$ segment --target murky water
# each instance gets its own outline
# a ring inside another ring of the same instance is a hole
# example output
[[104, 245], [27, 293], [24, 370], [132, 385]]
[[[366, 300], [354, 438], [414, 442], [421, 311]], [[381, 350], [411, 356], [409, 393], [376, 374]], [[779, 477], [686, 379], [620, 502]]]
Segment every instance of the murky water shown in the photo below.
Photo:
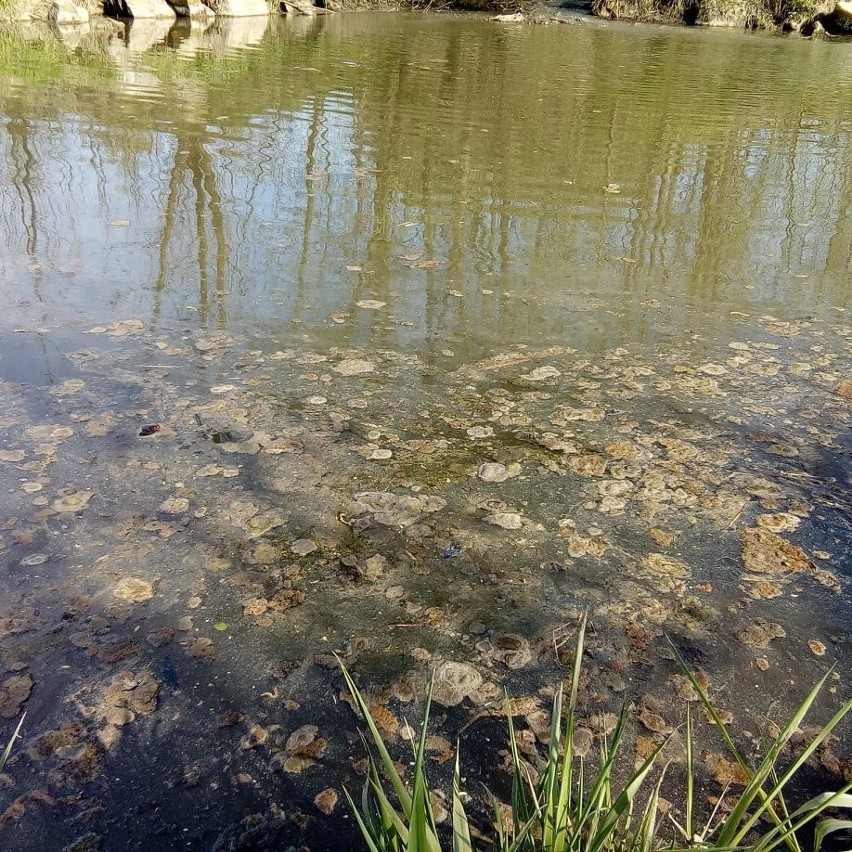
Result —
[[[640, 754], [681, 722], [685, 689], [667, 639], [706, 674], [713, 698], [756, 736], [774, 699], [779, 717], [834, 662], [829, 706], [848, 693], [852, 348], [852, 190], [850, 45], [581, 22], [508, 28], [477, 18], [365, 14], [290, 21], [219, 22], [206, 32], [137, 24], [33, 42], [11, 33], [0, 40], [0, 447], [3, 583], [1, 714], [11, 721], [27, 709], [24, 746], [9, 771], [0, 847], [44, 850], [80, 840], [106, 849], [257, 848], [263, 842], [337, 850], [347, 823], [341, 787], [357, 788], [360, 747], [331, 651], [360, 672], [392, 740], [435, 669], [448, 742], [460, 731], [472, 756], [503, 728], [490, 716], [503, 687], [524, 697], [529, 727], [567, 666], [577, 615], [592, 613], [584, 725], [600, 736], [603, 712], [628, 701]], [[821, 772], [848, 772], [843, 742], [823, 752]], [[468, 777], [493, 782], [493, 756], [472, 761]]]

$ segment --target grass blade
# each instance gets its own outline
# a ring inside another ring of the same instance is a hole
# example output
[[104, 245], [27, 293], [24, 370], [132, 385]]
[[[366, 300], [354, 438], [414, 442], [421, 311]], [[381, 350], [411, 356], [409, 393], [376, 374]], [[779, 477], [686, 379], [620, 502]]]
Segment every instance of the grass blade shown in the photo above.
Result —
[[[540, 805], [525, 770], [523, 761], [520, 755], [509, 700], [506, 696], [506, 710], [509, 733], [509, 743], [513, 766], [512, 799], [511, 804], [514, 821], [522, 825], [527, 823], [533, 818], [533, 814], [541, 810]], [[532, 794], [533, 803], [531, 804], [527, 794], [528, 785]]]
[[10, 756], [14, 746], [15, 741], [19, 738], [19, 733], [27, 713], [24, 711], [13, 733], [0, 756], [0, 772], [2, 772], [8, 759]]
[[452, 812], [453, 842], [453, 852], [473, 852], [469, 823], [461, 798], [460, 783], [460, 774], [459, 751], [457, 745], [457, 752], [453, 779]]
[[339, 658], [337, 658], [346, 683], [364, 720], [368, 727], [375, 746], [380, 756], [387, 775], [394, 789], [396, 795], [407, 817], [411, 814], [411, 797], [397, 771], [393, 761], [371, 716], [366, 703], [348, 671]]
[[[799, 706], [786, 726], [767, 753], [758, 770], [754, 770], [742, 756], [704, 689], [688, 667], [674, 644], [670, 643], [683, 670], [724, 741], [730, 753], [745, 775], [748, 781], [734, 808], [723, 822], [717, 844], [723, 847], [736, 847], [742, 840], [749, 829], [742, 830], [745, 822], [750, 828], [761, 815], [766, 815], [778, 826], [783, 824], [783, 820], [779, 817], [774, 806], [784, 801], [777, 796], [784, 785], [773, 784], [775, 795], [770, 797], [764, 789], [765, 782], [770, 778], [782, 750], [807, 713], [830, 674], [831, 669], [818, 681]], [[792, 852], [801, 852], [795, 836], [790, 835], [788, 845]], [[749, 809], [757, 799], [760, 803], [757, 816], [749, 816]], [[848, 707], [839, 711], [838, 720], [848, 712]]]
[[692, 843], [695, 838], [693, 824], [693, 817], [695, 801], [694, 794], [694, 744], [690, 705], [687, 701], [686, 708], [686, 790], [685, 813], [685, 830], [687, 842]]
[[436, 830], [425, 772], [426, 740], [433, 690], [431, 683], [427, 693], [420, 735], [415, 752], [414, 780], [410, 818], [409, 852], [441, 852]]
[[[731, 845], [738, 845], [765, 812], [769, 811], [776, 801], [783, 805], [782, 791], [795, 773], [810, 757], [813, 752], [824, 742], [831, 732], [848, 713], [852, 708], [852, 700], [842, 706], [811, 742], [781, 776], [776, 779], [772, 787], [766, 794], [762, 806], [755, 809], [754, 813], [742, 823], [739, 830], [730, 837]], [[792, 720], [785, 728], [778, 740], [784, 739], [785, 743], [795, 731], [804, 716], [797, 711]], [[769, 762], [769, 770], [773, 769], [778, 758], [778, 753], [773, 747], [767, 755], [756, 778], [767, 773], [763, 766]], [[790, 818], [785, 816], [784, 823]], [[795, 727], [790, 727], [795, 723]]]
[[[547, 767], [548, 775], [543, 822], [543, 846], [550, 852], [567, 852], [569, 841], [568, 832], [572, 821], [573, 751], [574, 726], [579, 682], [582, 666], [587, 617], [585, 612], [578, 625], [564, 733], [561, 733], [561, 722], [563, 691], [561, 686], [554, 697]], [[562, 750], [561, 761], [559, 756], [560, 746]]]
[[400, 844], [394, 843], [393, 846], [404, 850], [408, 848], [409, 838], [409, 830], [391, 803], [383, 789], [377, 775], [370, 780], [371, 789], [380, 812], [383, 834], [390, 834], [399, 838]]
[[793, 812], [784, 823], [775, 827], [767, 834], [760, 838], [759, 842], [753, 847], [754, 852], [768, 852], [783, 843], [787, 843], [790, 835], [794, 837], [806, 824], [813, 821], [828, 807], [852, 808], [852, 795], [848, 792], [852, 787], [852, 782], [838, 792], [827, 792], [819, 795], [806, 802]]
[[825, 819], [818, 823], [815, 830], [814, 843], [814, 852], [818, 852], [822, 847], [823, 840], [830, 834], [844, 830], [852, 831], [852, 820], [832, 819]]
[[367, 826], [348, 790], [344, 786], [344, 793], [352, 813], [357, 823], [362, 836], [369, 852], [381, 852], [380, 849], [373, 840], [372, 833]]
[[[611, 837], [621, 817], [632, 809], [635, 798], [640, 791], [664, 743], [658, 746], [647, 758], [610, 806], [595, 836], [591, 838], [586, 848], [586, 852], [598, 852]], [[611, 758], [615, 757], [615, 746], [611, 750]]]

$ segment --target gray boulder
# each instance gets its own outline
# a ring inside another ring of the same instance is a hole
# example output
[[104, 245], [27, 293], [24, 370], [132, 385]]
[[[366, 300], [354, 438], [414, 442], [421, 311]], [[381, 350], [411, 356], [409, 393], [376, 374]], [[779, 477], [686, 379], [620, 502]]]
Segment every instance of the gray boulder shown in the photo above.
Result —
[[176, 16], [175, 10], [164, 0], [104, 0], [104, 14], [137, 19], [169, 19], [174, 20]]
[[803, 36], [812, 36], [824, 33], [831, 35], [852, 36], [852, 0], [838, 0], [831, 11], [819, 14], [802, 24], [799, 30]]
[[280, 6], [287, 15], [315, 16], [318, 10], [310, 0], [281, 0]]
[[59, 26], [85, 24], [89, 22], [89, 11], [83, 6], [79, 6], [71, 0], [53, 0], [48, 11], [48, 21], [52, 24]]
[[178, 17], [189, 18], [196, 20], [212, 20], [215, 16], [215, 12], [208, 6], [201, 2], [201, 0], [168, 0]]
[[820, 16], [820, 21], [826, 32], [833, 35], [852, 35], [852, 2], [846, 2], [846, 0], [840, 0], [835, 5], [832, 11]]

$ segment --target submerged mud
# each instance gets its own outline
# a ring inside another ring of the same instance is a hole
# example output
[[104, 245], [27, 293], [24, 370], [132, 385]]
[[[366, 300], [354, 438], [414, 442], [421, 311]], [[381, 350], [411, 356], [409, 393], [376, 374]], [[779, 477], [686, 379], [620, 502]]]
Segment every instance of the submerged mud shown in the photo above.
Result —
[[[27, 384], [8, 374], [0, 387], [0, 446], [3, 582], [0, 711], [10, 730], [25, 709], [24, 739], [6, 770], [0, 846], [19, 849], [147, 849], [356, 848], [343, 793], [362, 784], [365, 752], [334, 655], [355, 672], [389, 741], [403, 760], [433, 675], [437, 710], [429, 746], [433, 777], [445, 776], [459, 735], [468, 788], [506, 789], [503, 689], [529, 748], [546, 732], [551, 696], [569, 672], [578, 617], [590, 613], [579, 722], [589, 749], [610, 731], [622, 703], [628, 708], [637, 759], [669, 736], [668, 756], [679, 762], [684, 705], [697, 699], [676, 660], [675, 650], [690, 664], [747, 751], [756, 750], [830, 665], [835, 667], [818, 719], [848, 696], [852, 348], [852, 329], [839, 312], [835, 323], [742, 317], [737, 340], [718, 344], [695, 335], [649, 351], [619, 348], [593, 355], [562, 346], [511, 349], [488, 359], [463, 364], [447, 349], [445, 367], [401, 351], [279, 346], [277, 339], [195, 331], [151, 334], [133, 317], [61, 341], [63, 372]], [[716, 796], [737, 778], [701, 719], [703, 796]], [[834, 742], [811, 763], [814, 783], [827, 788], [852, 775], [848, 747]], [[10, 346], [52, 342], [53, 331], [20, 328]], [[383, 312], [379, 301], [359, 309]]]

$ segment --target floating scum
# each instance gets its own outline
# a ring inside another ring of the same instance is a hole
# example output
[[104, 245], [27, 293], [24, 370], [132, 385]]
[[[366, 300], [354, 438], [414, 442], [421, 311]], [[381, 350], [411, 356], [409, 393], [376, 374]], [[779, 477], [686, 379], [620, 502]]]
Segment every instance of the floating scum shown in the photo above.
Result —
[[[71, 354], [78, 375], [44, 390], [1, 385], [0, 465], [4, 478], [0, 548], [6, 566], [0, 628], [4, 639], [0, 715], [12, 721], [27, 709], [23, 753], [6, 770], [21, 789], [57, 796], [112, 795], [105, 767], [129, 750], [137, 764], [147, 759], [139, 737], [174, 736], [170, 754], [184, 779], [211, 784], [225, 765], [234, 784], [267, 798], [297, 782], [312, 814], [340, 814], [341, 773], [363, 770], [357, 742], [345, 739], [327, 714], [344, 712], [328, 695], [347, 699], [332, 653], [360, 672], [371, 712], [390, 743], [414, 736], [406, 717], [430, 682], [445, 725], [426, 742], [431, 764], [443, 766], [460, 731], [471, 737], [504, 711], [500, 697], [507, 688], [529, 766], [546, 731], [553, 690], [566, 673], [576, 616], [588, 609], [587, 661], [578, 695], [577, 748], [591, 751], [615, 728], [619, 706], [626, 704], [637, 761], [666, 741], [668, 759], [680, 760], [682, 706], [699, 698], [673, 658], [669, 638], [692, 665], [724, 718], [761, 738], [772, 733], [769, 703], [789, 704], [830, 665], [833, 696], [848, 694], [848, 566], [850, 557], [849, 430], [852, 414], [849, 326], [761, 319], [726, 346], [686, 342], [652, 357], [618, 349], [589, 357], [565, 347], [515, 350], [461, 367], [435, 383], [420, 358], [389, 350], [285, 350], [232, 335], [153, 337], [134, 319], [92, 329], [84, 347]], [[852, 772], [847, 746], [830, 740], [811, 760], [825, 771], [849, 779]], [[703, 768], [719, 787], [743, 783], [730, 761], [712, 750], [702, 753]], [[18, 799], [0, 824], [40, 819], [45, 799]], [[66, 808], [69, 838], [83, 803]], [[203, 761], [191, 745], [203, 742], [209, 752]]]

